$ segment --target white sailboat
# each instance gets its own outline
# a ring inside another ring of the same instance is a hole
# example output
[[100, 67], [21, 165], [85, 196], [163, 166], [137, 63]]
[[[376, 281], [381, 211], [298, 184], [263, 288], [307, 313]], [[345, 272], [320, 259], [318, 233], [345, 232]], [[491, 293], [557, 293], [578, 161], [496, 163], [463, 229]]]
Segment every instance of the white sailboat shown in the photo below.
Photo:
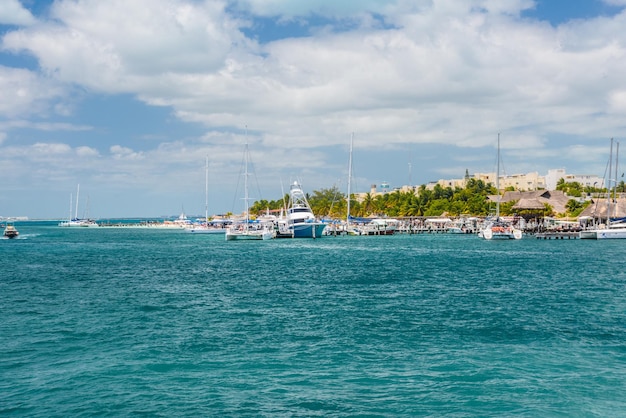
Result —
[[244, 218], [236, 221], [226, 229], [225, 237], [227, 241], [236, 240], [267, 240], [275, 238], [276, 234], [274, 228], [273, 223], [267, 222], [252, 222], [249, 215], [249, 206], [248, 181], [249, 171], [248, 173], [249, 155], [248, 143], [246, 142], [244, 152], [244, 190], [245, 214]]
[[355, 226], [351, 226], [350, 222], [351, 204], [351, 185], [352, 175], [353, 167], [352, 169], [353, 161], [353, 141], [354, 135], [352, 132], [351, 137], [349, 155], [348, 179], [347, 184], [347, 203], [346, 226], [346, 233], [350, 235], [361, 235], [361, 231], [357, 228]]
[[496, 210], [496, 214], [495, 219], [488, 220], [482, 229], [479, 231], [478, 236], [486, 240], [507, 239], [521, 239], [523, 235], [521, 230], [514, 227], [508, 222], [503, 221], [500, 217], [500, 199], [501, 199], [499, 186], [500, 166], [500, 136], [498, 133], [497, 152], [496, 190], [497, 191]]
[[204, 223], [200, 224], [192, 224], [185, 228], [186, 232], [197, 234], [224, 234], [227, 230], [221, 226], [214, 226], [209, 223], [208, 206], [208, 182], [209, 162], [209, 158], [207, 154], [205, 165], [205, 216]]
[[59, 222], [58, 226], [63, 227], [99, 227], [96, 221], [89, 219], [82, 219], [78, 218], [78, 209], [79, 201], [80, 183], [77, 186], [77, 194], [75, 206], [75, 213], [73, 218], [72, 215], [72, 194], [70, 194], [70, 210], [68, 220], [60, 223]]
[[615, 177], [613, 180], [613, 198], [611, 198], [611, 176], [613, 156], [613, 137], [611, 139], [609, 163], [607, 189], [607, 207], [606, 224], [602, 225], [598, 228], [585, 230], [579, 232], [579, 237], [582, 239], [626, 239], [626, 225], [622, 222], [611, 222], [611, 218], [612, 212], [617, 209], [617, 204], [612, 205], [612, 202], [616, 202], [615, 200], [618, 174], [618, 166], [619, 142], [616, 143], [615, 170]]

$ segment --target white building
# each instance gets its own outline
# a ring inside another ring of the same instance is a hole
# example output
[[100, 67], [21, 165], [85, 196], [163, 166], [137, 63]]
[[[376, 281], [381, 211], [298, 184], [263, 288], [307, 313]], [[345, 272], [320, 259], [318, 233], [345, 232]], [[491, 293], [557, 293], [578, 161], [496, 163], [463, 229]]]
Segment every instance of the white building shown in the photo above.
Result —
[[604, 187], [603, 179], [595, 175], [581, 175], [567, 174], [564, 169], [550, 169], [545, 177], [546, 187], [549, 190], [555, 190], [559, 180], [563, 178], [566, 183], [578, 182], [584, 187], [595, 187], [600, 188]]

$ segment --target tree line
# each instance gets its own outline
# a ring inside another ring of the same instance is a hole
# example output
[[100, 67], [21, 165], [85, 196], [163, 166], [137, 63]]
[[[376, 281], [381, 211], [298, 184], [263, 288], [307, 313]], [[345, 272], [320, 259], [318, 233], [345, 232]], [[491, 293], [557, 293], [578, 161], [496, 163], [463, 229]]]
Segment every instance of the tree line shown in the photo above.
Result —
[[[490, 183], [475, 179], [468, 179], [464, 188], [456, 187], [444, 187], [438, 184], [431, 190], [422, 185], [418, 187], [417, 192], [396, 190], [388, 193], [374, 195], [367, 193], [358, 201], [353, 193], [350, 197], [350, 215], [354, 217], [376, 216], [381, 217], [405, 217], [456, 216], [464, 215], [477, 216], [486, 216], [495, 213], [495, 203], [487, 197], [498, 194], [496, 188]], [[345, 219], [347, 210], [347, 196], [336, 187], [318, 190], [305, 194], [315, 216]], [[567, 183], [562, 180], [557, 184], [557, 190], [561, 190], [573, 198], [568, 201], [566, 214], [556, 214], [547, 203], [541, 216], [552, 216], [556, 215], [577, 216], [588, 203], [580, 203], [577, 197], [593, 193], [606, 193], [606, 189], [584, 187], [578, 182]], [[286, 207], [290, 196], [286, 194], [281, 200], [257, 200], [250, 208], [251, 214], [263, 215], [267, 210], [276, 211]], [[504, 216], [530, 214], [511, 208], [518, 202], [513, 201], [500, 204], [500, 214]], [[537, 215], [536, 209], [532, 214]], [[506, 189], [513, 191], [513, 187]], [[624, 186], [622, 181], [622, 191]]]

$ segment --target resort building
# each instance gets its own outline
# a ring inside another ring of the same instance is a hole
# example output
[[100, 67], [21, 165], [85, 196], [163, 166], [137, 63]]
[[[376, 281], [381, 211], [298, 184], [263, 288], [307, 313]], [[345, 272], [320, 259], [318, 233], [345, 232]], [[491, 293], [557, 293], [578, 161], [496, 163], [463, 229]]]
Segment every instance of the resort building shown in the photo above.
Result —
[[[523, 191], [533, 191], [546, 189], [545, 178], [541, 176], [536, 172], [524, 174], [505, 175], [500, 176], [499, 183], [500, 189], [503, 190], [512, 187], [516, 190]], [[465, 187], [469, 178], [481, 180], [486, 184], [490, 183], [495, 185], [496, 181], [496, 172], [491, 173], [476, 173], [471, 177], [467, 174], [465, 178], [459, 179], [441, 179], [436, 182], [431, 182], [426, 185], [427, 189], [432, 190], [437, 184], [442, 187], [461, 188]]]
[[567, 174], [564, 169], [550, 169], [545, 177], [546, 188], [549, 190], [555, 190], [560, 179], [564, 179], [566, 183], [578, 182], [584, 187], [595, 187], [600, 188], [604, 187], [603, 179], [595, 175], [581, 175]]
[[[499, 179], [499, 186], [501, 192], [511, 188], [518, 192], [554, 191], [560, 179], [564, 179], [567, 182], [578, 182], [584, 187], [603, 187], [603, 180], [595, 175], [583, 175], [567, 174], [564, 169], [551, 169], [546, 176], [540, 176], [538, 172], [532, 172], [524, 174], [502, 175]], [[465, 188], [468, 180], [471, 178], [482, 181], [486, 184], [496, 185], [496, 173], [475, 173], [471, 177], [467, 171], [464, 178], [450, 179], [441, 179], [437, 181], [427, 183], [425, 186], [427, 190], [432, 190], [438, 185], [444, 188]], [[392, 189], [387, 182], [382, 182], [379, 188], [376, 184], [372, 184], [368, 193], [353, 193], [358, 201], [362, 201], [369, 192], [371, 198], [394, 191], [418, 193], [419, 186], [415, 185], [404, 185], [400, 187]], [[552, 201], [554, 201], [554, 196], [552, 196]], [[537, 196], [541, 196], [540, 192]]]

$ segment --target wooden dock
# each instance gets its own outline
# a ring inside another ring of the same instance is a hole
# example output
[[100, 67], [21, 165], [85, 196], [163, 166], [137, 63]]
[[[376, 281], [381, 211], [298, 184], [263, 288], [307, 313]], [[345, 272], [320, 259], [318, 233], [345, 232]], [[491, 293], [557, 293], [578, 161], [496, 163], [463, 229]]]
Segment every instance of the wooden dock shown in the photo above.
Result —
[[545, 239], [543, 240], [552, 239], [579, 239], [579, 232], [559, 232], [555, 231], [553, 232], [544, 232], [535, 234], [536, 239]]

